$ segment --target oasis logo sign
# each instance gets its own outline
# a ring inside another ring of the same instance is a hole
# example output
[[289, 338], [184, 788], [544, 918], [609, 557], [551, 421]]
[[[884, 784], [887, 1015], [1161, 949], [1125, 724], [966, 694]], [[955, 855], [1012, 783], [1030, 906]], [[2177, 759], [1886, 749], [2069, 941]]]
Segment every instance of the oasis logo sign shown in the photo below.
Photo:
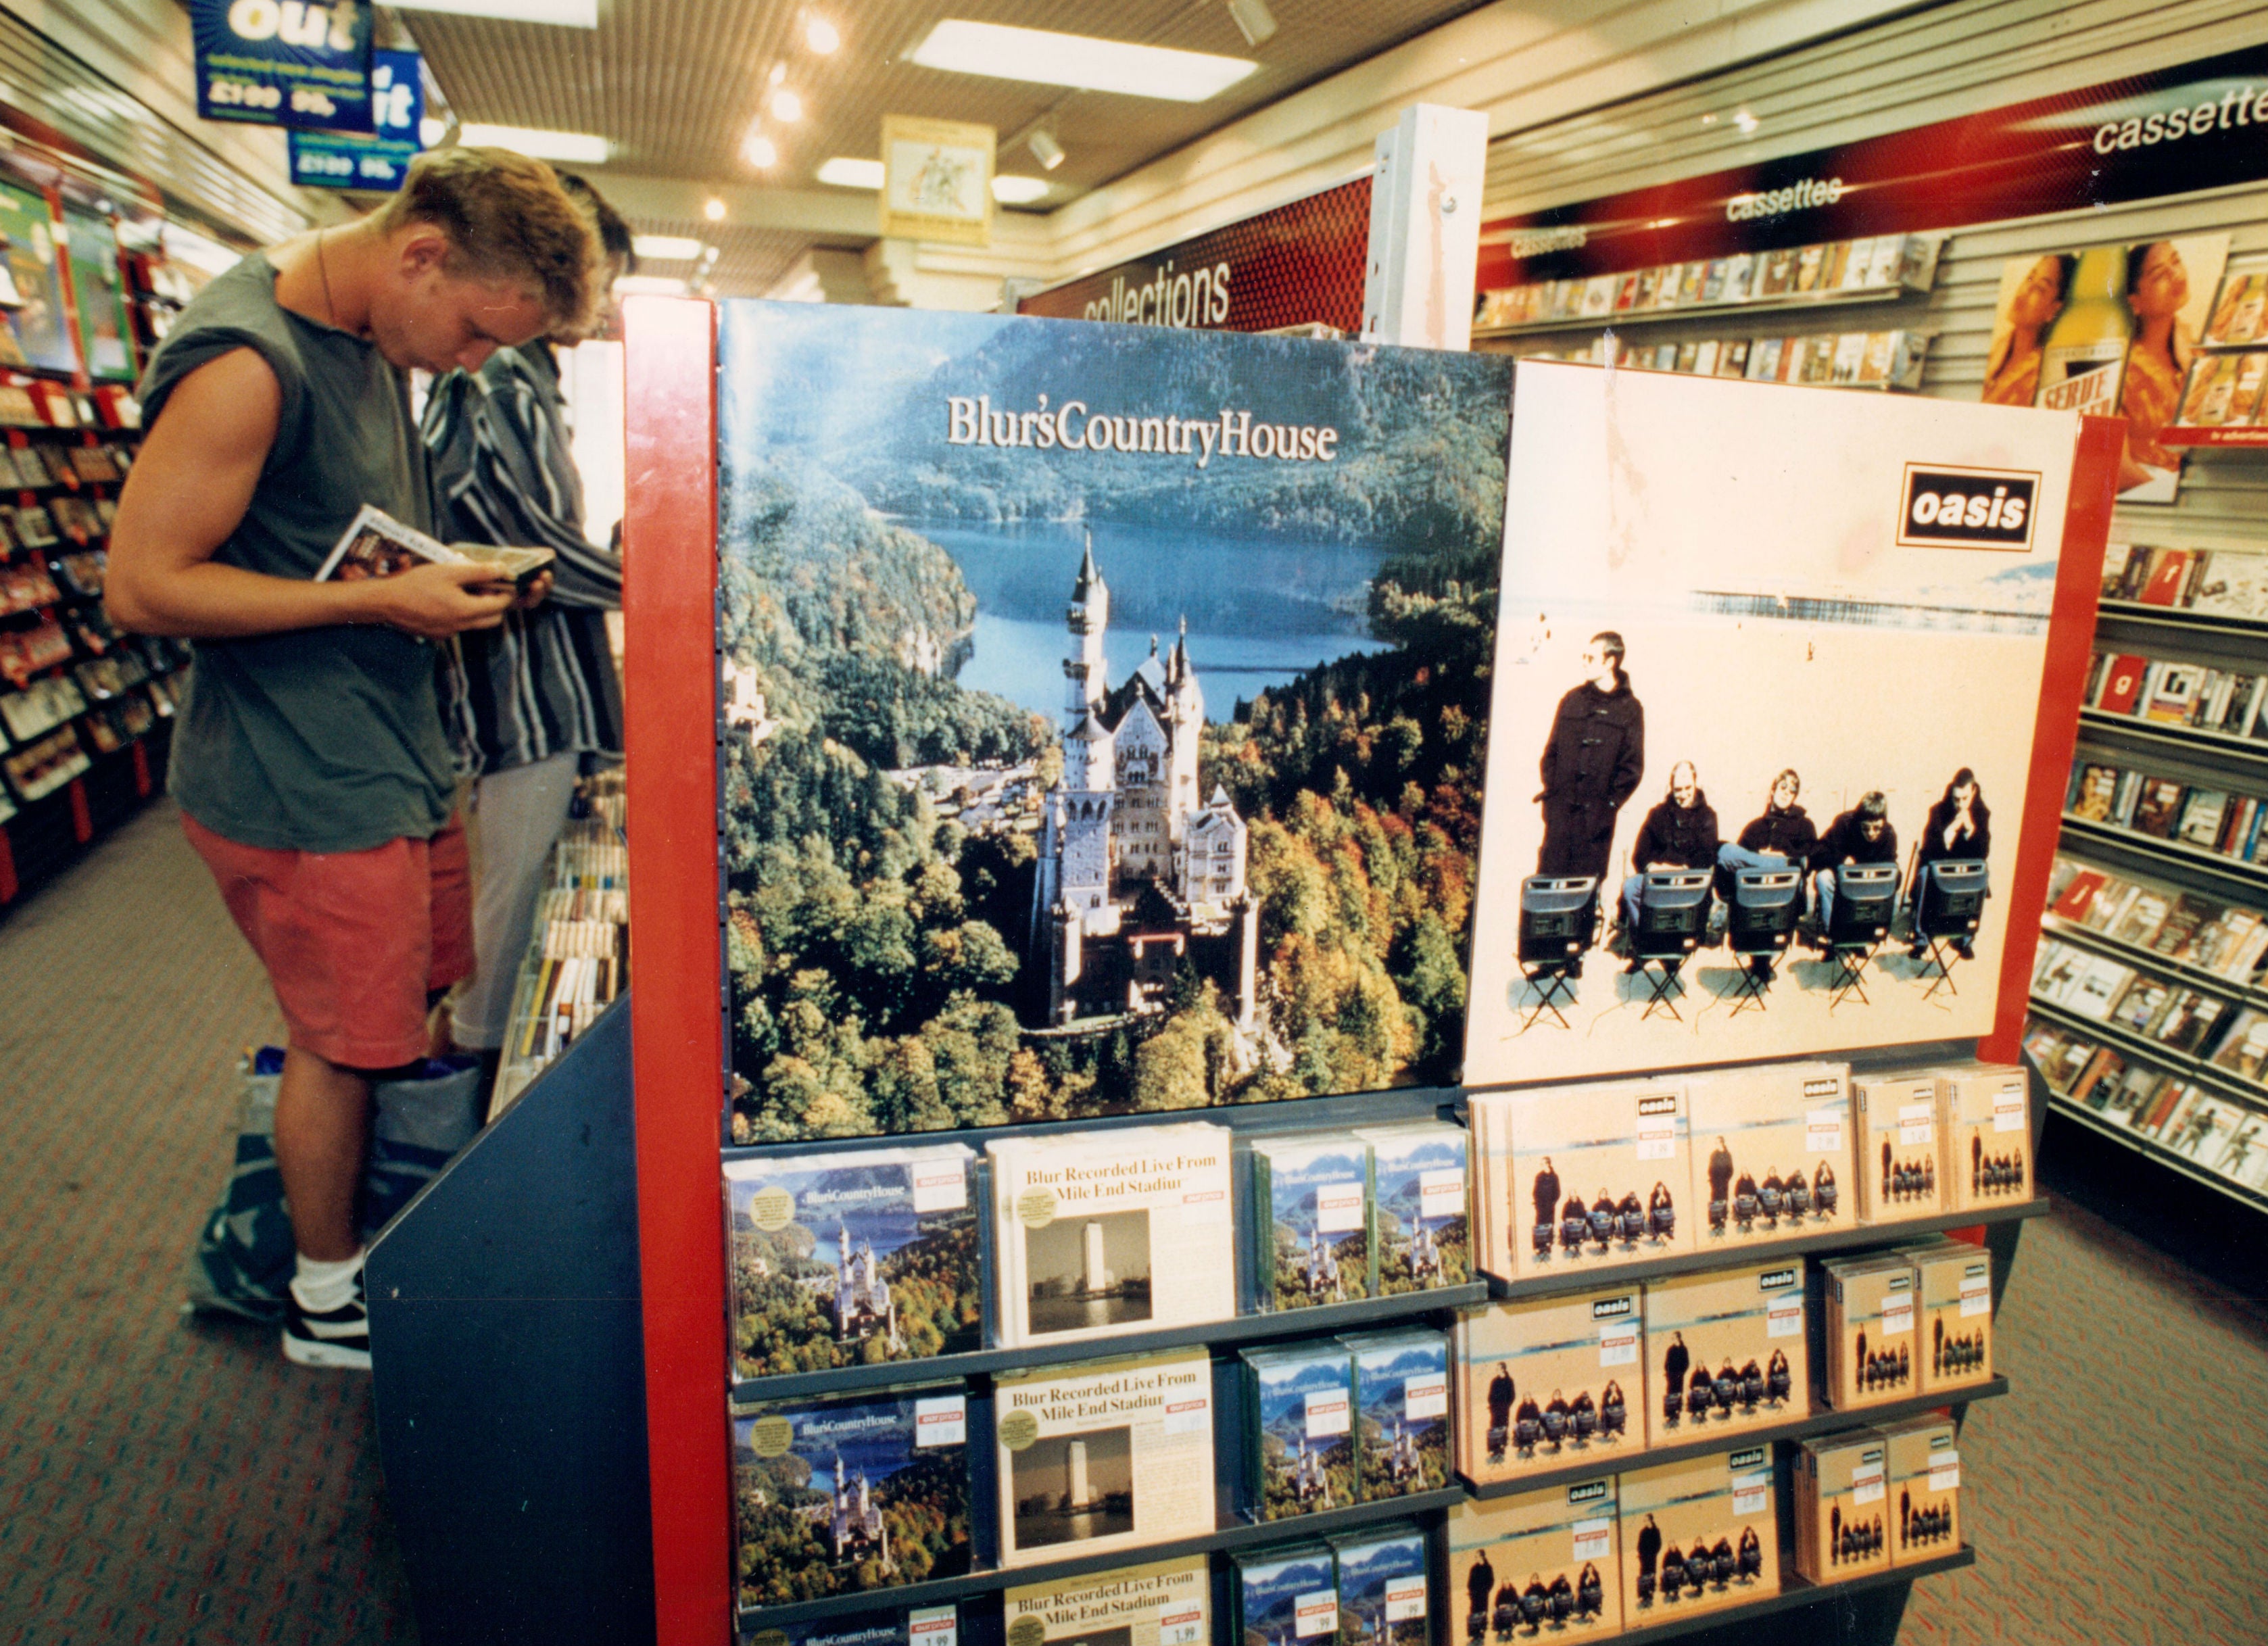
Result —
[[1728, 1466], [1734, 1471], [1761, 1466], [1765, 1460], [1766, 1451], [1762, 1447], [1732, 1452], [1727, 1459]]
[[1591, 1308], [1595, 1320], [1629, 1316], [1633, 1311], [1633, 1301], [1629, 1296], [1595, 1302]]
[[1678, 1099], [1674, 1095], [1641, 1099], [1638, 1105], [1638, 1113], [1642, 1116], [1674, 1115], [1677, 1113]]
[[1910, 464], [1905, 467], [1897, 542], [1902, 546], [1975, 548], [2026, 553], [2031, 546], [2039, 473]]
[[1768, 1290], [1778, 1290], [1791, 1287], [1795, 1283], [1796, 1271], [1791, 1268], [1766, 1271], [1759, 1275], [1759, 1289]]
[[1604, 1499], [1608, 1495], [1610, 1482], [1602, 1480], [1572, 1487], [1568, 1489], [1567, 1501], [1572, 1506]]

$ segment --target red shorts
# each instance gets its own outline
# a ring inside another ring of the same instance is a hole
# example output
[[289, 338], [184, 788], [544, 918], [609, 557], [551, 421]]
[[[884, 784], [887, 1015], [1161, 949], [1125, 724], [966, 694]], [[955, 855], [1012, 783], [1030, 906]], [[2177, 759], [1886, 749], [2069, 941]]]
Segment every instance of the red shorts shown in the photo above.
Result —
[[231, 914], [267, 970], [293, 1046], [348, 1069], [394, 1069], [426, 1056], [429, 995], [473, 974], [474, 963], [468, 856], [461, 822], [454, 817], [431, 839], [401, 838], [364, 851], [327, 854], [256, 848], [221, 837], [183, 812], [184, 830], [215, 876]]

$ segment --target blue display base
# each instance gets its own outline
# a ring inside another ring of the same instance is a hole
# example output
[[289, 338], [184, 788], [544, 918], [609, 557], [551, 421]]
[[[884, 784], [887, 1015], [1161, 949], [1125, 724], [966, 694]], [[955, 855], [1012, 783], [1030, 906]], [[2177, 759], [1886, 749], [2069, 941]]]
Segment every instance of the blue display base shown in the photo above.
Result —
[[371, 1247], [366, 1266], [380, 1448], [386, 1481], [424, 1646], [630, 1646], [655, 1639], [644, 1388], [629, 1010], [621, 1000], [399, 1215]]

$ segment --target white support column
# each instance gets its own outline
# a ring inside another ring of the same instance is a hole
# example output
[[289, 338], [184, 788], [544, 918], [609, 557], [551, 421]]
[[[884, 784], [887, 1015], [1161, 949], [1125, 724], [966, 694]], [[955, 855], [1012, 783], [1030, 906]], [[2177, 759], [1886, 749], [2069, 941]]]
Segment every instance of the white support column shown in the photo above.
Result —
[[1376, 143], [1364, 314], [1363, 340], [1462, 351], [1469, 347], [1489, 121], [1485, 113], [1419, 104], [1407, 110], [1396, 127], [1379, 135]]

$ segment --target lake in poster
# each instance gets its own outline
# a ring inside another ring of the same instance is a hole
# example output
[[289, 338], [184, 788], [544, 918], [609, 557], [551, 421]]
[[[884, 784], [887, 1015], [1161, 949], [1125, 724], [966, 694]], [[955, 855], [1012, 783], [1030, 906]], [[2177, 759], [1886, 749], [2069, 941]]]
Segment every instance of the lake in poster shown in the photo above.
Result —
[[1461, 1059], [1505, 489], [1511, 367], [1492, 357], [1007, 317], [733, 302], [721, 310], [719, 648], [725, 720], [720, 772], [734, 1135], [740, 1140], [917, 1130], [1351, 1091], [1451, 1079]]

